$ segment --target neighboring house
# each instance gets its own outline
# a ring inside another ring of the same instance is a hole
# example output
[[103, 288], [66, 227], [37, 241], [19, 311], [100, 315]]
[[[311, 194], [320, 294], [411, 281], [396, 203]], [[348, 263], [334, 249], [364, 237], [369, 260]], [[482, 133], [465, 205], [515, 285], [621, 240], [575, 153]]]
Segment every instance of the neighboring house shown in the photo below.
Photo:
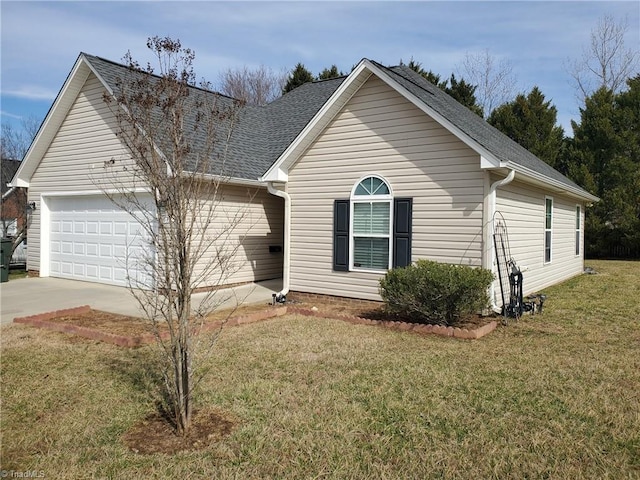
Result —
[[2, 195], [1, 199], [0, 216], [0, 235], [4, 238], [11, 238], [18, 244], [14, 250], [12, 258], [12, 263], [25, 263], [26, 259], [26, 238], [27, 216], [27, 193], [25, 188], [11, 187], [8, 184], [12, 179], [21, 165], [20, 160], [6, 159], [1, 159], [1, 165], [0, 182]]
[[[348, 77], [306, 84], [263, 107], [245, 107], [229, 149], [233, 172], [226, 188], [225, 203], [230, 210], [245, 202], [247, 188], [258, 193], [250, 206], [250, 224], [239, 225], [240, 238], [246, 238], [239, 260], [245, 266], [228, 281], [234, 283], [283, 277], [284, 291], [379, 300], [378, 281], [387, 269], [422, 259], [493, 268], [492, 217], [498, 209], [508, 223], [512, 256], [526, 268], [525, 293], [535, 291], [583, 272], [584, 211], [588, 204], [598, 200], [405, 66], [388, 68], [364, 58]], [[116, 234], [120, 224], [123, 233], [136, 231], [132, 218], [109, 203], [92, 181], [105, 163], [125, 149], [116, 136], [115, 117], [103, 101], [103, 92], [112, 92], [125, 67], [97, 57], [81, 54], [40, 130], [12, 184], [29, 188], [29, 200], [37, 203], [31, 224], [28, 269], [39, 274], [118, 284], [126, 284], [126, 275], [114, 252], [127, 242]]]

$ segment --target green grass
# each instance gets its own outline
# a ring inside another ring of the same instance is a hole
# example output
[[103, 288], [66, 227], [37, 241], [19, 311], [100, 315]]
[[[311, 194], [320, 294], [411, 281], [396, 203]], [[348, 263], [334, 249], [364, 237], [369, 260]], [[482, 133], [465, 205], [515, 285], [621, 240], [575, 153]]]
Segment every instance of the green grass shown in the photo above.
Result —
[[10, 269], [9, 271], [9, 275], [8, 277], [9, 281], [17, 279], [26, 278], [28, 274], [26, 270], [22, 269]]
[[2, 426], [1, 469], [43, 471], [47, 478], [382, 478], [640, 478], [640, 262], [586, 262], [600, 274], [576, 278], [545, 291], [548, 297], [543, 316], [526, 317], [475, 342], [406, 333], [336, 321], [294, 316], [225, 330], [211, 364], [212, 370], [198, 400], [200, 405], [216, 405], [239, 420], [231, 435], [207, 450], [173, 455], [137, 455], [127, 451], [120, 439], [130, 426], [153, 410], [153, 398], [145, 391], [149, 381], [144, 367], [151, 361], [152, 349], [127, 350], [16, 325], [2, 328]]

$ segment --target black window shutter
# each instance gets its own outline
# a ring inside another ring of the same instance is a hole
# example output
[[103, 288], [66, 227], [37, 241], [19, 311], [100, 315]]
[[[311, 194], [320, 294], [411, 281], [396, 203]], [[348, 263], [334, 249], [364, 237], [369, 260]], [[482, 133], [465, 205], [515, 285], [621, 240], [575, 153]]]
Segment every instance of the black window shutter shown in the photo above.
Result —
[[333, 270], [338, 271], [349, 271], [349, 222], [350, 204], [349, 200], [335, 200], [334, 205], [334, 234], [333, 257]]
[[404, 267], [411, 264], [411, 248], [412, 226], [412, 198], [396, 198], [394, 201], [394, 217], [393, 240], [393, 267]]

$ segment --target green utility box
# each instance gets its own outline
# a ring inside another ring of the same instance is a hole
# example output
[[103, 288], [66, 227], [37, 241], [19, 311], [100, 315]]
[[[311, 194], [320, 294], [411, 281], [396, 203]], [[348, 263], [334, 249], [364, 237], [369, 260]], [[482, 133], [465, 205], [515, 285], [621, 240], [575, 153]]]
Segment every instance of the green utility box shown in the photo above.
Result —
[[9, 278], [9, 267], [11, 259], [12, 253], [12, 246], [13, 240], [6, 238], [2, 238], [0, 241], [0, 282], [7, 282]]

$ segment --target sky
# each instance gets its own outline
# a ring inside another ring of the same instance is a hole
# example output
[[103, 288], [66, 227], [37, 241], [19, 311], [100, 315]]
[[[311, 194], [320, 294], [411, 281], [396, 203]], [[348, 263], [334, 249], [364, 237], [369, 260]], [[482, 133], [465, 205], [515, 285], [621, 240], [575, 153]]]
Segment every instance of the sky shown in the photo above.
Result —
[[571, 135], [570, 121], [579, 119], [579, 103], [566, 66], [568, 61], [578, 59], [589, 43], [590, 33], [604, 15], [612, 15], [615, 21], [628, 21], [626, 46], [640, 50], [640, 2], [530, 1], [379, 2], [375, 1], [314, 2], [102, 1], [47, 2], [2, 0], [0, 6], [1, 24], [0, 121], [20, 128], [21, 119], [33, 116], [43, 120], [81, 51], [119, 62], [128, 51], [142, 64], [152, 60], [145, 41], [152, 36], [170, 36], [196, 52], [195, 69], [197, 76], [215, 83], [228, 68], [268, 66], [275, 71], [291, 70], [299, 61], [315, 74], [333, 64], [346, 73], [364, 57], [389, 66], [412, 59], [445, 78], [455, 73], [459, 76], [463, 58], [486, 51], [496, 59], [510, 62], [517, 81], [517, 92], [527, 92], [536, 85], [558, 110], [558, 123]]

